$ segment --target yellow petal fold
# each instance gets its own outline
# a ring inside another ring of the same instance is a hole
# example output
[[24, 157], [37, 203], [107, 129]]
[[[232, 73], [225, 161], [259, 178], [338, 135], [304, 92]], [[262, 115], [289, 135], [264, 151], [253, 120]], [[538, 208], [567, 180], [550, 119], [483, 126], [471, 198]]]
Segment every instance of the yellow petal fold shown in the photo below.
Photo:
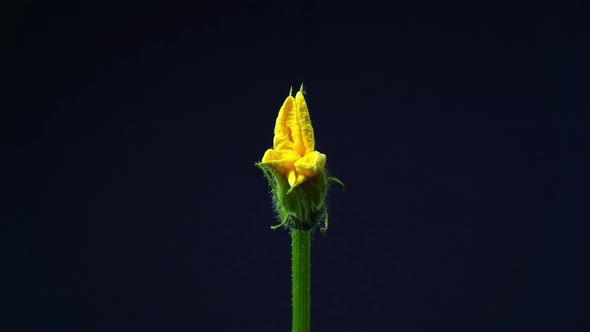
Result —
[[262, 163], [270, 166], [281, 174], [286, 175], [292, 170], [294, 170], [294, 163], [301, 157], [292, 150], [278, 150], [268, 149], [265, 153], [262, 159]]
[[284, 102], [281, 108], [277, 117], [274, 132], [273, 148], [276, 150], [284, 150], [282, 149], [293, 150], [294, 145], [290, 127], [288, 125], [294, 123], [295, 112], [293, 110], [295, 100], [292, 96], [288, 96]]
[[296, 124], [290, 129], [297, 134], [293, 134], [294, 143], [294, 149], [302, 156], [312, 152], [315, 146], [314, 133], [306, 102], [303, 94], [299, 91], [296, 95], [294, 104]]
[[299, 159], [294, 162], [295, 171], [300, 174], [309, 177], [316, 175], [318, 172], [323, 171], [325, 166], [327, 156], [317, 151], [312, 151], [311, 153]]

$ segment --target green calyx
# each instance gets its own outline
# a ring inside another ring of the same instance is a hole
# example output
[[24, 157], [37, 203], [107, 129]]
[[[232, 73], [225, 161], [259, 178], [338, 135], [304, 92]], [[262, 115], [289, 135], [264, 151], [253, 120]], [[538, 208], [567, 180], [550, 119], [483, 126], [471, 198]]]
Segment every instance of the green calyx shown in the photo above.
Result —
[[327, 177], [326, 172], [321, 172], [314, 176], [307, 179], [303, 182], [295, 187], [291, 187], [286, 178], [271, 168], [266, 166], [261, 163], [257, 163], [257, 165], [263, 172], [270, 185], [275, 209], [281, 222], [277, 225], [270, 228], [274, 229], [284, 226], [299, 230], [310, 230], [323, 221], [325, 226], [320, 229], [326, 232], [328, 225], [328, 214], [326, 204], [326, 197], [330, 180], [340, 183], [337, 179]]

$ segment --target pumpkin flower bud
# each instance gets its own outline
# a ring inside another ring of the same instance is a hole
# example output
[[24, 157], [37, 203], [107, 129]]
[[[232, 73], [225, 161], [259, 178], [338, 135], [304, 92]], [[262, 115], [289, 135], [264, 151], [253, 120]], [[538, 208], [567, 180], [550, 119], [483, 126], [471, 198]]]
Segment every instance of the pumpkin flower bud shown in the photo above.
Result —
[[309, 230], [319, 223], [323, 216], [325, 225], [322, 230], [327, 229], [327, 211], [325, 201], [329, 179], [341, 183], [336, 179], [326, 177], [325, 166], [327, 156], [315, 150], [315, 144], [314, 133], [305, 99], [303, 95], [303, 84], [294, 97], [290, 94], [283, 103], [277, 118], [274, 133], [273, 148], [266, 151], [261, 161], [257, 164], [263, 171], [271, 187], [276, 211], [281, 221], [279, 225], [271, 227], [274, 229], [284, 225], [301, 230]]

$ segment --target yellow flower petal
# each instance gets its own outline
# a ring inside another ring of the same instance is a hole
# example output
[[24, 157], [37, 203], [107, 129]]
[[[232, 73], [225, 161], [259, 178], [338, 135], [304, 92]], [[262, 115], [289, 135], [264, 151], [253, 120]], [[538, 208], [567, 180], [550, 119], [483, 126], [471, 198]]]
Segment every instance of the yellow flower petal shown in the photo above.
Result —
[[291, 186], [291, 187], [295, 187], [298, 183], [298, 178], [297, 173], [293, 170], [291, 171], [290, 171], [287, 177], [288, 181]]
[[314, 151], [310, 153], [294, 162], [296, 172], [305, 176], [310, 177], [315, 175], [319, 172], [324, 170], [325, 165], [326, 161], [326, 156], [318, 151]]
[[262, 159], [262, 163], [270, 166], [281, 174], [286, 176], [290, 171], [294, 170], [294, 162], [300, 158], [298, 154], [291, 150], [278, 150], [268, 149], [265, 153]]
[[294, 106], [296, 115], [295, 118], [296, 123], [291, 128], [292, 132], [296, 132], [293, 134], [294, 144], [294, 150], [303, 156], [314, 151], [315, 142], [314, 137], [314, 133], [305, 99], [302, 93], [300, 91], [296, 94]]
[[262, 159], [262, 163], [272, 168], [287, 178], [290, 185], [294, 187], [311, 177], [323, 171], [326, 163], [326, 156], [314, 150], [315, 146], [314, 133], [305, 99], [301, 91], [298, 91], [295, 97], [289, 96], [286, 98], [279, 112], [276, 122], [274, 132], [273, 148], [266, 151]]
[[276, 150], [292, 150], [294, 145], [290, 126], [289, 128], [288, 124], [293, 122], [293, 118], [295, 117], [295, 113], [293, 112], [293, 108], [295, 100], [292, 96], [288, 96], [284, 102], [279, 112], [276, 122], [274, 132], [273, 148]]

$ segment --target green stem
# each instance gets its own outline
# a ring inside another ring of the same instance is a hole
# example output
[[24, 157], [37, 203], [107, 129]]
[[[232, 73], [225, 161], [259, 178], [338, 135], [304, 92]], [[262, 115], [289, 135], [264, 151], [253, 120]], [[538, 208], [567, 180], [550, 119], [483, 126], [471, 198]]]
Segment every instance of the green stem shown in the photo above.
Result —
[[310, 299], [311, 279], [310, 271], [311, 267], [310, 254], [310, 249], [311, 235], [310, 231], [291, 229], [292, 241], [292, 304], [293, 308], [292, 325], [292, 332], [310, 332]]

